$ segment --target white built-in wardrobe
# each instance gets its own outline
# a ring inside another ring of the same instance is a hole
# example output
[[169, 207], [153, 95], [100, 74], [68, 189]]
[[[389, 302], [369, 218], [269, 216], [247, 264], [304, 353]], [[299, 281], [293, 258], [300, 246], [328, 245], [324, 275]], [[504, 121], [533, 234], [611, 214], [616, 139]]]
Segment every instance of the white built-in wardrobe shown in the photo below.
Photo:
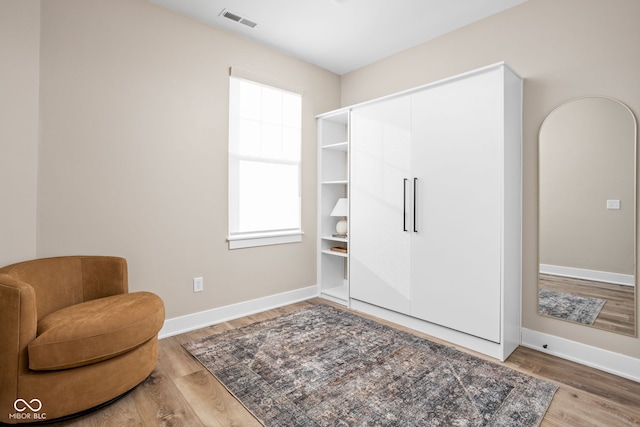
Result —
[[376, 315], [503, 360], [520, 344], [521, 290], [521, 147], [522, 79], [503, 62], [415, 89], [349, 108], [349, 164], [348, 303], [352, 308]]

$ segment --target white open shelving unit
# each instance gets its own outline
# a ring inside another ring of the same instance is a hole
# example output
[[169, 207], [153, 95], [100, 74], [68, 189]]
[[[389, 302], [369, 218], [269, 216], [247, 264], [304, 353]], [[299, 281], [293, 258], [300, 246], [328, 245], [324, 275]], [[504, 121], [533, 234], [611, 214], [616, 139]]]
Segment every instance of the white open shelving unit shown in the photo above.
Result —
[[[344, 109], [327, 113], [318, 117], [318, 208], [318, 233], [319, 237], [318, 260], [318, 280], [321, 296], [338, 303], [345, 305], [349, 305], [349, 273], [348, 232], [346, 237], [336, 236], [336, 224], [340, 218], [330, 216], [338, 200], [349, 196], [349, 109]], [[341, 252], [330, 249], [336, 247], [343, 248], [348, 252]]]

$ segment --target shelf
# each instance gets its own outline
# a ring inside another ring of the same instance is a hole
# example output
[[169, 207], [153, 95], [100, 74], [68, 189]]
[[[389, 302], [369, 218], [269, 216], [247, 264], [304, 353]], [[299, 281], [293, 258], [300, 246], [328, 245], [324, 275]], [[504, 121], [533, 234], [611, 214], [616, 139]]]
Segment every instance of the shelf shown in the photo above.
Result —
[[328, 240], [337, 242], [341, 242], [348, 243], [348, 238], [335, 237], [333, 236], [327, 235], [322, 237], [323, 240]]
[[321, 147], [322, 149], [333, 150], [341, 151], [346, 152], [348, 151], [348, 142], [344, 141], [346, 142], [342, 142], [331, 144], [326, 145]]
[[322, 250], [322, 253], [330, 255], [344, 258], [348, 258], [348, 253], [339, 252], [333, 251], [326, 249], [328, 250]]
[[345, 302], [348, 301], [348, 287], [345, 285], [340, 286], [324, 289], [322, 291], [323, 296], [327, 296], [335, 298]]

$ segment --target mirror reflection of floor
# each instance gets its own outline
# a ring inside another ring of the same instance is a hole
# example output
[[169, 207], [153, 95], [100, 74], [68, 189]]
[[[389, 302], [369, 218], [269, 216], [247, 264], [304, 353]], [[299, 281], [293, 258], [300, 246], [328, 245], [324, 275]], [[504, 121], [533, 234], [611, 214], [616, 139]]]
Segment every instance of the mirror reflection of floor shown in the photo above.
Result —
[[561, 292], [604, 299], [607, 301], [592, 327], [606, 330], [627, 335], [635, 335], [635, 308], [634, 287], [558, 276], [539, 274], [539, 287]]

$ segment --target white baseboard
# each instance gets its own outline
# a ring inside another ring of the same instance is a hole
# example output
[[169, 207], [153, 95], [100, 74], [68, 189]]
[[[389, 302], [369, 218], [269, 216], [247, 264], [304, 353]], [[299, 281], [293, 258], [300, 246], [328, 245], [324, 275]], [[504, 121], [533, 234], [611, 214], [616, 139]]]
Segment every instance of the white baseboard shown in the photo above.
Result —
[[309, 287], [303, 288], [292, 291], [234, 304], [208, 310], [165, 320], [164, 326], [159, 333], [160, 339], [176, 335], [227, 321], [276, 308], [309, 299], [319, 295], [319, 287], [316, 285]]
[[544, 264], [540, 264], [540, 273], [573, 278], [616, 284], [628, 286], [635, 286], [635, 279], [633, 275], [622, 274], [618, 273], [600, 271], [560, 266]]
[[522, 327], [522, 341], [521, 345], [549, 354], [594, 368], [628, 379], [640, 382], [640, 359], [613, 352], [551, 335], [527, 329]]

